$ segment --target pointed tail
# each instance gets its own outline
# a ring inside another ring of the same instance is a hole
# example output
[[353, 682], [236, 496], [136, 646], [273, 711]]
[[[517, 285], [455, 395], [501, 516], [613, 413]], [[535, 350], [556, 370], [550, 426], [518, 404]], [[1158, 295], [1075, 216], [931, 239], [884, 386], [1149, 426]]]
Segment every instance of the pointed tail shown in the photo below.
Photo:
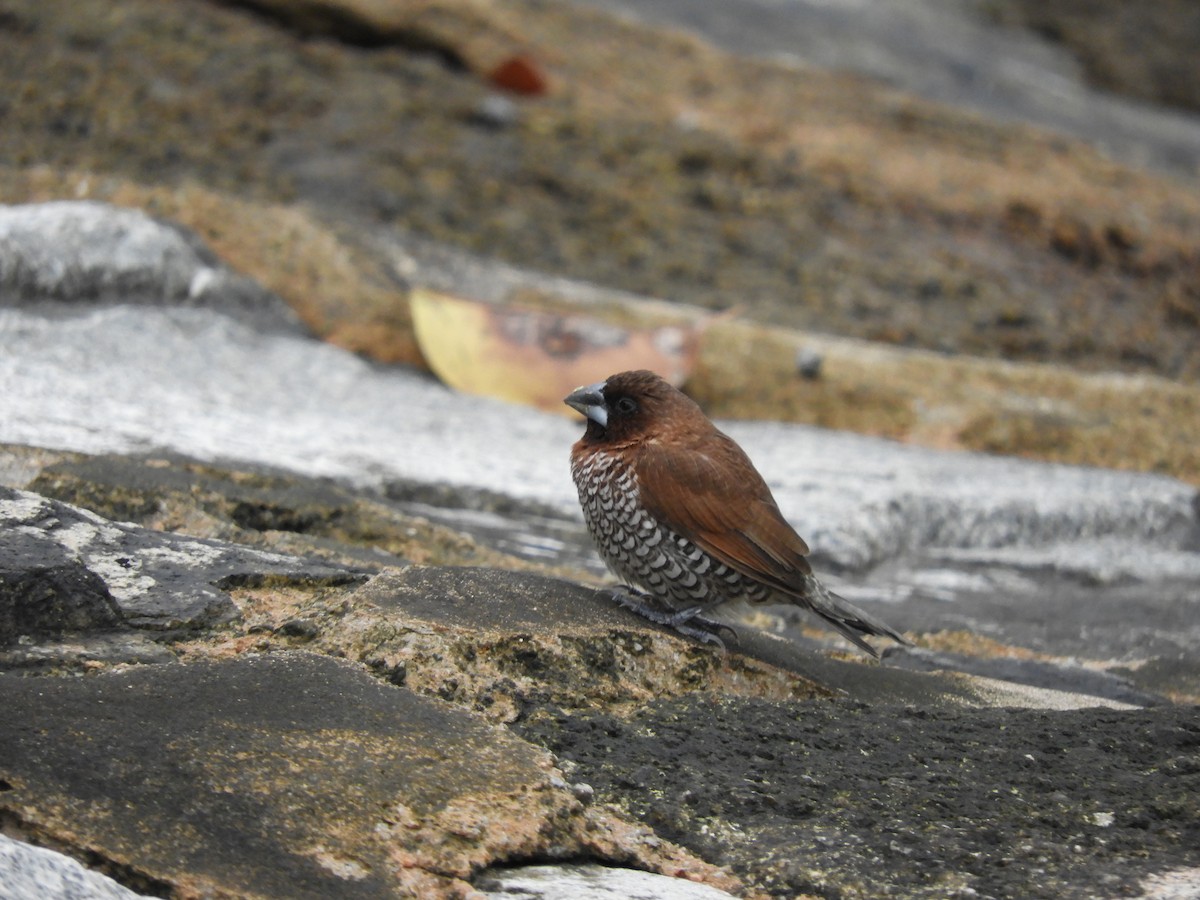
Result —
[[813, 577], [812, 589], [805, 598], [807, 606], [849, 640], [876, 659], [880, 657], [880, 652], [864, 639], [864, 635], [890, 638], [903, 645], [911, 646], [911, 642], [888, 625], [826, 588]]

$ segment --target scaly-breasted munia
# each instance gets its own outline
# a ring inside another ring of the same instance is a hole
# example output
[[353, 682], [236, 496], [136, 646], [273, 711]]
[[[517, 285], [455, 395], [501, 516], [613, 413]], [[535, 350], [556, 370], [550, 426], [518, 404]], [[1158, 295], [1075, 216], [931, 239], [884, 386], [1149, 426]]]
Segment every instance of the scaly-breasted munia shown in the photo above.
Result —
[[861, 649], [877, 657], [878, 653], [861, 635], [881, 636], [908, 643], [898, 632], [826, 589], [814, 575], [806, 557], [810, 548], [784, 519], [766, 483], [742, 449], [710, 421], [696, 403], [654, 373], [644, 370], [621, 373], [573, 392], [564, 401], [587, 417], [586, 432], [572, 447], [571, 468], [588, 529], [608, 567], [629, 586], [616, 594], [622, 602], [646, 617], [703, 640], [720, 642], [715, 633], [721, 626], [699, 615], [729, 602], [788, 602], [815, 612]]

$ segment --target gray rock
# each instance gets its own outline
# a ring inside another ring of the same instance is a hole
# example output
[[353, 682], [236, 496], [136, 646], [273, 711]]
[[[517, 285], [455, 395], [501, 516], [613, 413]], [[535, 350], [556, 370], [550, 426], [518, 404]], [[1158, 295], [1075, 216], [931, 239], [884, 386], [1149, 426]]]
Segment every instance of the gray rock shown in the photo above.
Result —
[[[180, 616], [191, 611], [195, 591], [233, 611], [222, 591], [233, 585], [260, 592], [252, 622], [238, 624], [256, 635], [270, 634], [364, 661], [398, 685], [423, 667], [405, 636], [415, 625], [432, 634], [454, 629], [463, 647], [426, 647], [428, 657], [480, 657], [469, 678], [476, 684], [512, 676], [481, 671], [534, 667], [543, 674], [536, 684], [502, 693], [569, 697], [598, 673], [594, 666], [641, 669], [640, 656], [671, 643], [601, 592], [572, 582], [477, 567], [414, 566], [386, 571], [355, 590], [366, 574], [404, 561], [353, 543], [364, 536], [389, 543], [387, 504], [319, 480], [242, 470], [223, 476], [218, 468], [160, 456], [144, 462], [116, 457], [77, 458], [51, 465], [34, 483], [61, 495], [63, 502], [10, 491], [27, 505], [10, 522], [8, 557], [0, 559], [19, 580], [39, 583], [62, 568], [78, 573], [95, 591], [61, 591], [64, 603], [36, 609], [43, 619], [97, 596], [130, 604], [126, 583], [132, 567], [165, 616], [176, 616], [177, 627], [195, 630], [227, 620], [204, 609], [183, 624]], [[888, 658], [907, 668], [971, 670], [983, 678], [946, 678], [827, 663], [791, 643], [738, 625], [737, 651], [821, 685], [861, 699], [882, 697], [922, 705], [1006, 705], [1068, 708], [1082, 704], [1146, 704], [1158, 699], [1116, 677], [1080, 680], [1077, 670], [1030, 666], [1001, 683], [996, 668], [935, 655], [893, 654]], [[96, 662], [159, 662], [175, 658], [169, 647], [146, 639], [156, 634], [165, 641], [160, 620], [130, 619], [121, 611], [117, 618], [33, 630], [24, 619], [4, 633], [9, 647], [0, 650], [0, 669], [83, 669]], [[160, 503], [172, 507], [171, 518], [214, 526], [223, 507], [237, 516], [241, 541], [285, 536], [284, 546], [341, 562], [336, 566], [231, 544], [109, 523], [63, 501], [93, 502], [97, 508], [153, 518]], [[272, 588], [289, 585], [300, 597], [325, 596], [319, 606], [272, 607]], [[660, 661], [655, 673], [638, 676], [661, 692], [689, 677]], [[102, 526], [122, 536], [117, 550], [84, 539], [88, 529]], [[336, 521], [339, 539], [301, 540], [303, 528]], [[383, 619], [357, 617], [353, 628], [332, 611], [344, 604], [346, 609], [372, 610]], [[531, 636], [555, 634], [571, 651], [544, 646]], [[188, 511], [179, 494], [203, 498], [205, 509]], [[106, 631], [118, 623], [140, 625], [148, 632]], [[75, 542], [68, 553], [56, 533], [65, 529]], [[819, 646], [797, 631], [790, 636], [803, 647]], [[913, 629], [926, 628], [933, 617], [915, 617]], [[377, 514], [356, 520], [363, 507], [373, 507]], [[631, 659], [617, 664], [612, 655], [629, 651]], [[407, 532], [413, 527], [401, 518], [393, 526]], [[447, 683], [462, 674], [450, 671], [442, 674]], [[490, 705], [485, 688], [476, 702]], [[296, 533], [274, 531], [278, 526], [299, 529]], [[797, 627], [808, 623], [797, 609]], [[159, 561], [149, 568], [141, 556]]]
[[135, 900], [147, 896], [129, 890], [106, 876], [86, 869], [75, 860], [60, 853], [29, 845], [0, 834], [0, 895], [9, 900]]
[[40, 555], [40, 549], [29, 536], [17, 533], [8, 535], [5, 559], [0, 562], [0, 646], [17, 640], [19, 636], [38, 637], [61, 637], [66, 634], [111, 629], [120, 625], [122, 616], [105, 583], [100, 577], [79, 562], [66, 560], [59, 564], [47, 566], [26, 564], [25, 560]]
[[1200, 810], [1200, 766], [1195, 753], [1200, 730], [1194, 707], [1123, 711], [968, 710], [839, 701], [782, 702], [698, 695], [650, 702], [628, 715], [586, 710], [529, 717], [515, 726], [516, 732], [553, 750], [565, 772], [594, 786], [598, 802], [613, 802], [704, 858], [719, 858], [771, 897], [1137, 897], [1172, 876], [1194, 887], [1200, 849], [1191, 838]]
[[[310, 340], [256, 331], [201, 310], [135, 310], [115, 306], [67, 320], [52, 320], [19, 310], [0, 310], [0, 377], [8, 388], [0, 398], [0, 440], [95, 453], [169, 448], [202, 459], [235, 458], [368, 485], [398, 478], [484, 490], [578, 515], [565, 459], [581, 427], [562, 418], [487, 399], [459, 395], [415, 372], [375, 368], [351, 354]], [[845, 568], [863, 568], [919, 548], [1048, 548], [1110, 538], [1136, 542], [1148, 553], [1137, 572], [1159, 568], [1158, 550], [1171, 556], [1165, 563], [1182, 574], [1200, 571], [1195, 555], [1197, 520], [1194, 488], [1164, 477], [929, 450], [861, 436], [777, 423], [727, 423], [726, 430], [742, 443], [768, 480], [784, 511], [817, 550]], [[1094, 566], [1112, 564], [1095, 555]]]
[[173, 649], [161, 640], [161, 636], [132, 630], [119, 630], [65, 636], [60, 638], [39, 640], [25, 636], [18, 636], [15, 644], [0, 648], [0, 672], [10, 671], [28, 674], [54, 672], [84, 672], [102, 665], [138, 665], [171, 662], [177, 658]]
[[498, 129], [505, 129], [515, 126], [520, 120], [520, 111], [516, 103], [509, 97], [496, 93], [491, 93], [481, 99], [473, 114], [474, 120], [486, 127]]
[[590, 864], [521, 866], [505, 869], [478, 879], [475, 885], [488, 900], [721, 900], [735, 896], [710, 886], [641, 871]]
[[0, 207], [0, 306], [37, 306], [108, 302], [215, 307], [257, 326], [300, 332], [297, 318], [281, 300], [227, 267], [194, 235], [179, 226], [152, 218], [141, 211], [88, 201], [61, 201], [36, 204]]
[[349, 570], [216, 541], [208, 541], [111, 522], [85, 510], [22, 491], [0, 488], [0, 530], [10, 536], [0, 548], [0, 622], [14, 630], [4, 635], [9, 641], [23, 635], [45, 635], [112, 627], [120, 621], [130, 626], [159, 630], [197, 628], [231, 620], [238, 613], [225, 588], [267, 577], [308, 581], [352, 582], [359, 576]]
[[6, 713], [0, 736], [0, 815], [18, 815], [25, 828], [87, 849], [90, 857], [156, 886], [156, 894], [355, 898], [462, 896], [474, 872], [511, 858], [565, 858], [610, 852], [647, 866], [656, 856], [651, 846], [603, 837], [604, 821], [586, 810], [551, 767], [549, 754], [458, 708], [375, 680], [358, 668], [329, 658], [294, 652], [195, 664], [141, 667], [84, 678], [21, 678], [0, 674], [0, 706]]
[[[93, 453], [143, 453], [158, 447], [206, 460], [237, 459], [370, 488], [400, 483], [433, 486], [424, 499], [457, 507], [440, 510], [428, 502], [413, 510], [541, 561], [597, 565], [583, 531], [565, 457], [581, 426], [564, 418], [453, 392], [414, 371], [381, 369], [336, 348], [292, 335], [261, 332], [209, 310], [111, 307], [51, 319], [24, 309], [0, 310], [0, 441]], [[903, 629], [967, 631], [1057, 654], [1104, 660], [1166, 655], [1194, 660], [1200, 626], [1186, 611], [1200, 581], [1200, 529], [1195, 489], [1171, 478], [924, 449], [866, 437], [786, 424], [736, 422], [725, 425], [766, 476], [784, 512], [814, 549], [816, 568], [840, 591]]]
[[695, 3], [684, 0], [577, 0], [595, 6], [626, 11], [650, 21], [688, 29], [735, 53], [795, 61], [804, 65], [861, 72], [930, 99], [980, 110], [997, 119], [1027, 121], [1079, 137], [1134, 165], [1148, 165], [1194, 177], [1200, 172], [1200, 117], [1134, 103], [1085, 86], [1078, 65], [1067, 52], [1030, 33], [991, 25], [980, 15], [979, 3], [954, 0], [910, 0], [881, 4], [852, 0], [739, 0], [735, 3]]
[[1001, 549], [1038, 553], [1041, 568], [1069, 567], [1077, 576], [1083, 569], [1100, 575], [1115, 563], [1111, 554], [1084, 552], [1107, 539], [1142, 547], [1149, 555], [1143, 562], [1130, 552], [1119, 561], [1131, 575], [1143, 577], [1165, 566], [1187, 577], [1200, 577], [1200, 548], [1195, 489], [1174, 479], [1138, 473], [1041, 463], [982, 454], [943, 452], [850, 434], [780, 423], [727, 423], [726, 430], [746, 448], [771, 485], [782, 508], [816, 549], [846, 569], [863, 568], [920, 550], [955, 550], [983, 561]]
[[[369, 663], [389, 678], [398, 666], [414, 669], [448, 658], [478, 658], [470, 677], [483, 681], [483, 671], [493, 668], [519, 704], [536, 695], [542, 703], [570, 705], [582, 685], [590, 684], [589, 703], [597, 703], [613, 689], [624, 696], [643, 689], [661, 698], [692, 690], [699, 673], [718, 663], [721, 655], [693, 660], [689, 643], [675, 644], [670, 629], [654, 626], [613, 602], [606, 592], [562, 580], [486, 568], [413, 566], [381, 573], [346, 598], [349, 607], [379, 611], [361, 626], [370, 637]], [[1000, 706], [1060, 710], [1088, 707], [1130, 708], [1159, 700], [1115, 677], [1011, 678], [997, 666], [978, 666], [976, 675], [958, 673], [971, 668], [915, 651], [887, 652], [883, 667], [839, 660], [814, 651], [819, 645], [800, 636], [793, 640], [740, 625], [732, 648], [739, 656], [768, 663], [775, 669], [801, 677], [786, 688], [790, 697], [825, 697], [831, 693], [863, 702], [902, 704], [926, 709]], [[448, 647], [435, 646], [420, 665], [403, 662], [413, 645], [411, 632], [438, 633], [450, 630], [461, 633]], [[769, 677], [761, 683], [753, 670], [739, 675], [748, 693], [773, 692]], [[345, 627], [342, 635], [324, 645], [348, 656], [358, 642]], [[453, 668], [442, 673], [444, 682], [467, 679]], [[460, 701], [472, 698], [469, 691], [459, 690]], [[521, 675], [533, 676], [534, 685], [525, 684]]]
[[[1000, 688], [984, 710], [986, 683], [799, 654], [785, 643], [747, 630], [741, 649], [837, 689], [782, 679], [778, 671], [669, 638], [581, 586], [538, 576], [478, 569], [414, 567], [378, 576], [339, 605], [350, 614], [312, 646], [352, 656], [359, 633], [375, 678], [353, 663], [275, 647], [268, 655], [110, 671], [82, 678], [0, 676], [0, 816], [11, 815], [29, 832], [75, 847], [137, 889], [162, 894], [181, 887], [240, 895], [249, 886], [273, 896], [457, 896], [467, 881], [498, 896], [613, 896], [717, 896], [680, 879], [656, 884], [611, 867], [631, 864], [697, 876], [696, 857], [720, 860], [752, 884], [777, 896], [884, 885], [898, 896], [924, 896], [930, 859], [948, 881], [997, 896], [1037, 895], [1038, 884], [1094, 893], [1107, 883], [1130, 889], [1162, 872], [1196, 865], [1195, 849], [1176, 839], [1176, 825], [1194, 815], [1198, 770], [1187, 752], [1196, 737], [1193, 711], [1180, 707], [1119, 711], [1031, 690], [1024, 710], [1016, 692]], [[479, 718], [506, 694], [520, 696], [521, 714], [507, 730]], [[536, 873], [507, 869], [505, 862], [528, 859], [592, 860], [607, 867], [549, 867]], [[396, 655], [408, 677], [397, 687]], [[1171, 778], [1146, 779], [1145, 771], [1171, 772]]]

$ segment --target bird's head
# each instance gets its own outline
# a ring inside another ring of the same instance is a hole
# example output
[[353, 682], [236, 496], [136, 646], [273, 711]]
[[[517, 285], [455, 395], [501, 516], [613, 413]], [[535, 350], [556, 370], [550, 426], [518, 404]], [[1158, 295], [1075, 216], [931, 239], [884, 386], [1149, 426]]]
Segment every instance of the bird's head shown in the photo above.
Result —
[[655, 373], [645, 370], [623, 372], [612, 376], [604, 381], [578, 388], [563, 400], [587, 418], [586, 439], [611, 443], [622, 443], [655, 437], [662, 429], [685, 424], [695, 417], [707, 424], [707, 418], [695, 403]]

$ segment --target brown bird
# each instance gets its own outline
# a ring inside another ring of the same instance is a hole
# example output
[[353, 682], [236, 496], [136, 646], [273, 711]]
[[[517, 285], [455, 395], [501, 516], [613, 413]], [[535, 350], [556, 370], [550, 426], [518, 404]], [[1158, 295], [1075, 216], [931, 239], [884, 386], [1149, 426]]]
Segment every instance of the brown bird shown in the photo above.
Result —
[[642, 370], [615, 374], [603, 382], [578, 388], [563, 401], [587, 417], [586, 433], [572, 448], [571, 469], [589, 532], [607, 566], [628, 585], [615, 593], [619, 600], [645, 617], [699, 639], [718, 643], [721, 625], [699, 615], [728, 602], [789, 602], [815, 612], [860, 648], [878, 658], [878, 651], [861, 636], [882, 636], [907, 644], [907, 640], [887, 625], [826, 589], [816, 578], [807, 559], [808, 546], [783, 517], [765, 481], [741, 448], [713, 425], [696, 403], [651, 371]]

